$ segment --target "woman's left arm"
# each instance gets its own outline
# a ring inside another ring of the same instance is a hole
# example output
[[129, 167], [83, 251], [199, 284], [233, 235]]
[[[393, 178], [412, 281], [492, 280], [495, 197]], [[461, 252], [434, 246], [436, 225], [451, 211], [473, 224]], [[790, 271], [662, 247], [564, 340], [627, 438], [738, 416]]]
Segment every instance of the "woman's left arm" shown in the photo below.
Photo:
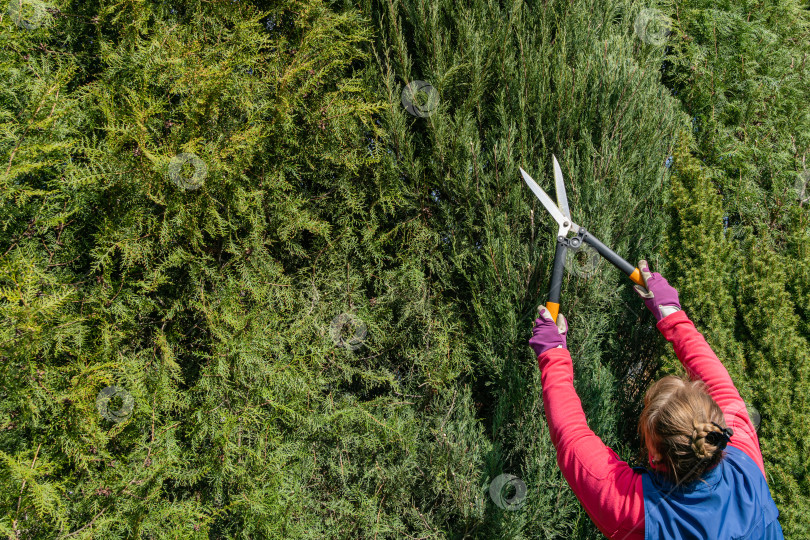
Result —
[[[636, 472], [611, 449], [588, 427], [582, 405], [573, 385], [573, 365], [568, 349], [560, 347], [546, 350], [538, 356], [542, 385], [544, 407], [552, 441], [557, 451], [557, 462], [565, 478], [590, 517], [601, 532], [611, 539], [624, 540], [644, 540], [644, 503], [641, 474]], [[542, 316], [535, 324], [542, 324], [546, 321]]]

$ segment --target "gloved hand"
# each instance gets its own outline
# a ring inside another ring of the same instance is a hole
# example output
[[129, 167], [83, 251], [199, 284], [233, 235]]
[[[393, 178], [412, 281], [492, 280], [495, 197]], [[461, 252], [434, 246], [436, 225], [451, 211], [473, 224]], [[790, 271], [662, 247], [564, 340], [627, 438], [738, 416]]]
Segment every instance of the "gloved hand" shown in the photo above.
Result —
[[675, 312], [681, 310], [677, 290], [668, 284], [667, 280], [658, 273], [651, 273], [648, 264], [646, 260], [640, 260], [638, 266], [644, 280], [646, 288], [639, 285], [634, 285], [634, 289], [644, 300], [645, 305], [651, 311], [658, 321]]
[[533, 328], [533, 337], [529, 340], [529, 344], [535, 352], [537, 356], [550, 349], [560, 347], [567, 348], [566, 337], [568, 328], [567, 321], [561, 312], [558, 314], [557, 323], [555, 324], [549, 311], [543, 306], [538, 306], [538, 317]]

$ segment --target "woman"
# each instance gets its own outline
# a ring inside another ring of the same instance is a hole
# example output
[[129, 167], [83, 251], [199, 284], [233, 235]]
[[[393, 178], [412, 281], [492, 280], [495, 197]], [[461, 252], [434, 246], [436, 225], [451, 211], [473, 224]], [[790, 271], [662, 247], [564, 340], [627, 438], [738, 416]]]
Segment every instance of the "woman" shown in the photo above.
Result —
[[[646, 393], [638, 428], [651, 468], [631, 467], [588, 428], [581, 403], [574, 389], [572, 360], [566, 347], [567, 321], [560, 313], [556, 325], [547, 310], [541, 306], [529, 344], [538, 356], [546, 416], [559, 467], [578, 499], [601, 532], [611, 539], [623, 540], [658, 539], [783, 539], [777, 509], [767, 486], [758, 439], [743, 402], [727, 371], [682, 309], [676, 292], [659, 273], [651, 273], [645, 260], [638, 264], [646, 287], [634, 286], [658, 321], [657, 327], [673, 346], [691, 380], [668, 376], [654, 383]], [[727, 428], [727, 419], [735, 429]]]

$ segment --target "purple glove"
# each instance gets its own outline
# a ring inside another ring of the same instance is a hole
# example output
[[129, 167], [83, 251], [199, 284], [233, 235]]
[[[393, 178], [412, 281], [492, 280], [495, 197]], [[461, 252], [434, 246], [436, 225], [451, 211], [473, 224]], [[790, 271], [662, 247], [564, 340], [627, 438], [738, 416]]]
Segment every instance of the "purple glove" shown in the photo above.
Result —
[[651, 311], [658, 321], [675, 312], [681, 310], [677, 290], [668, 284], [667, 280], [658, 273], [651, 273], [648, 264], [646, 260], [640, 260], [638, 266], [644, 280], [646, 288], [639, 285], [634, 285], [634, 289], [644, 300], [645, 305]]
[[538, 317], [535, 321], [535, 325], [532, 331], [534, 336], [529, 340], [529, 344], [535, 352], [537, 356], [550, 349], [560, 347], [567, 348], [566, 337], [568, 328], [567, 321], [562, 314], [558, 314], [557, 324], [555, 324], [549, 311], [543, 306], [538, 306]]

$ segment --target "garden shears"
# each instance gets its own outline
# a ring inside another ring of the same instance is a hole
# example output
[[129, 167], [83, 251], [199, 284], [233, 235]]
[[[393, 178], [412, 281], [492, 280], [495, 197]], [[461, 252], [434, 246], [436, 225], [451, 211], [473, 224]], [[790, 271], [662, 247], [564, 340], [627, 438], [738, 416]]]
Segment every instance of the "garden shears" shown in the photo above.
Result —
[[[520, 167], [520, 171], [525, 182], [558, 224], [557, 241], [550, 286], [546, 307], [556, 322], [558, 315], [563, 272], [568, 248], [575, 251], [580, 248], [583, 242], [590, 245], [604, 258], [628, 276], [636, 284], [645, 287], [645, 283], [639, 269], [628, 262], [605, 245], [584, 228], [573, 222], [571, 218], [561, 169], [556, 157], [552, 154], [557, 201], [556, 205], [541, 187]], [[570, 232], [575, 232], [576, 236], [568, 238]]]

